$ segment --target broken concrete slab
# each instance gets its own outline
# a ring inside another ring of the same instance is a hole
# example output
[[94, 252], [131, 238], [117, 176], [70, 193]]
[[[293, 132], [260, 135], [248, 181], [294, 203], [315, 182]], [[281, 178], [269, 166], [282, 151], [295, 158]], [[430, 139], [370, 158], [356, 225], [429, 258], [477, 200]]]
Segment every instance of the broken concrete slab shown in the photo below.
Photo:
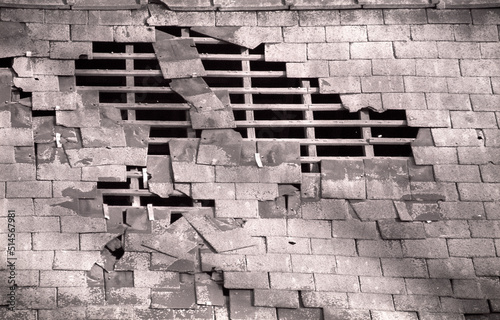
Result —
[[34, 92], [32, 96], [32, 104], [33, 110], [62, 110], [60, 111], [76, 110], [78, 104], [82, 104], [81, 96], [75, 92]]
[[173, 91], [180, 95], [198, 112], [205, 112], [224, 109], [225, 106], [222, 102], [210, 88], [206, 82], [201, 78], [187, 78], [185, 79], [173, 79], [169, 84]]
[[81, 179], [81, 168], [72, 168], [63, 149], [61, 148], [57, 148], [52, 144], [38, 144], [36, 157], [37, 161], [37, 180], [70, 180], [77, 181]]
[[197, 51], [193, 39], [173, 39], [166, 37], [162, 37], [163, 32], [159, 30], [156, 30], [157, 36], [157, 41], [153, 45], [154, 50], [159, 63], [162, 74], [165, 79], [197, 77], [205, 76], [206, 72]]
[[83, 128], [83, 126], [80, 130], [82, 138], [82, 142], [84, 147], [123, 147], [127, 146], [126, 142], [125, 135], [123, 128], [117, 127], [113, 127]]
[[76, 167], [112, 165], [143, 166], [147, 165], [146, 158], [147, 160], [147, 148], [116, 147], [111, 149], [107, 148], [88, 148], [65, 150], [71, 166]]
[[250, 247], [255, 245], [254, 241], [250, 235], [233, 219], [222, 220], [205, 215], [201, 215], [197, 213], [183, 213], [183, 215], [202, 237], [218, 252], [224, 252], [243, 248]]
[[200, 164], [207, 164], [225, 166], [234, 166], [239, 165], [241, 155], [242, 143], [242, 137], [240, 133], [230, 129], [220, 129], [216, 130], [203, 130], [198, 148], [197, 163]]
[[323, 198], [354, 199], [366, 199], [366, 194], [364, 172], [364, 164], [362, 159], [358, 160], [353, 160], [325, 160], [321, 161], [321, 194]]
[[191, 30], [205, 35], [250, 49], [254, 49], [262, 43], [273, 42], [282, 42], [280, 29], [261, 27], [231, 27], [233, 26], [223, 27], [218, 26], [216, 27], [207, 26], [205, 27], [192, 27]]

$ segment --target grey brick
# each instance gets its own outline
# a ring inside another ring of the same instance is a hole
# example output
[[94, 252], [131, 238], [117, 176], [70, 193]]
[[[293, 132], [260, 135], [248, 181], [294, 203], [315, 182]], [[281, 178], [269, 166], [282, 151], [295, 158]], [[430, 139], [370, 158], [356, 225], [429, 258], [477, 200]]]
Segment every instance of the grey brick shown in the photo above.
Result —
[[424, 259], [402, 258], [383, 258], [381, 259], [383, 274], [385, 276], [400, 277], [423, 278], [429, 278], [426, 262]]
[[448, 250], [447, 245], [445, 239], [426, 239], [424, 240], [402, 240], [403, 255], [404, 257], [419, 258], [448, 258]]
[[337, 264], [337, 273], [340, 274], [356, 275], [363, 276], [377, 276], [381, 275], [380, 261], [378, 258], [362, 257], [350, 257], [336, 256]]
[[362, 292], [372, 293], [395, 294], [406, 294], [405, 283], [404, 278], [379, 277], [369, 277], [361, 276], [359, 278]]
[[434, 295], [394, 295], [394, 303], [396, 310], [407, 311], [423, 311], [436, 312], [440, 311], [440, 302], [438, 297]]
[[454, 221], [439, 221], [426, 224], [424, 226], [427, 236], [433, 238], [469, 238], [470, 236], [469, 226], [466, 220], [457, 221], [453, 220]]
[[458, 279], [476, 278], [474, 267], [471, 259], [467, 258], [451, 258], [443, 259], [429, 259], [427, 262], [431, 279], [432, 278]]
[[494, 246], [493, 239], [448, 239], [448, 245], [450, 256], [461, 257], [493, 257], [496, 255]]
[[375, 222], [363, 222], [356, 220], [347, 220], [345, 221], [332, 221], [332, 234], [334, 238], [363, 239], [374, 239], [378, 238], [378, 234]]
[[362, 293], [348, 293], [349, 304], [350, 308], [357, 309], [383, 310], [394, 310], [394, 306], [392, 296], [387, 294]]
[[347, 275], [325, 274], [315, 274], [315, 278], [317, 286], [318, 291], [346, 292], [359, 292], [359, 282], [357, 276]]
[[451, 296], [452, 294], [452, 290], [451, 281], [448, 279], [405, 279], [406, 287], [409, 295], [428, 295]]

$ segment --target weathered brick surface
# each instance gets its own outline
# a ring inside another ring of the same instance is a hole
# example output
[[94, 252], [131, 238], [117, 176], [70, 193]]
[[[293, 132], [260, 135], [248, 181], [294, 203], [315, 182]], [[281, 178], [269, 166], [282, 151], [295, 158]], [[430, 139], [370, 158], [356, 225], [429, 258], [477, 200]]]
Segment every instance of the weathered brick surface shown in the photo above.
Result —
[[411, 36], [414, 41], [454, 41], [453, 29], [452, 25], [415, 25], [411, 27]]
[[326, 10], [311, 11], [307, 10], [305, 11], [299, 11], [298, 16], [299, 14], [299, 22], [300, 26], [321, 26], [336, 25], [340, 24], [340, 11], [331, 10], [325, 11]]
[[349, 45], [346, 43], [312, 43], [307, 45], [307, 56], [309, 60], [317, 60], [315, 59], [324, 60], [348, 60], [349, 56]]
[[[394, 57], [392, 42], [372, 42], [368, 43], [358, 42], [352, 42], [350, 48], [350, 55], [351, 59], [389, 59]], [[401, 56], [397, 58], [402, 58]]]
[[495, 26], [483, 25], [457, 25], [454, 27], [455, 37], [456, 41], [499, 41], [498, 35], [498, 31]]
[[254, 289], [268, 289], [270, 284], [269, 283], [269, 276], [267, 272], [224, 272], [224, 286], [227, 288], [232, 288], [247, 289], [245, 288]]
[[472, 21], [471, 14], [470, 10], [465, 10], [453, 9], [455, 10], [447, 9], [443, 9], [441, 10], [428, 10], [427, 13], [429, 23], [435, 23], [439, 24], [448, 23], [471, 23]]
[[405, 283], [404, 278], [380, 277], [368, 277], [363, 276], [359, 277], [361, 289], [362, 292], [372, 293], [393, 294], [406, 294]]
[[283, 32], [284, 42], [300, 43], [319, 42], [324, 42], [326, 38], [325, 37], [325, 27], [283, 27]]
[[394, 306], [392, 296], [387, 294], [360, 293], [348, 293], [349, 304], [350, 308], [357, 309], [383, 310], [394, 310]]
[[500, 198], [500, 184], [496, 183], [484, 183], [479, 186], [479, 184], [471, 183], [458, 183], [458, 190], [460, 195], [460, 199], [464, 201], [494, 201]]
[[304, 307], [317, 307], [332, 306], [342, 308], [347, 308], [348, 306], [347, 297], [346, 293], [329, 292], [307, 291], [301, 291], [301, 297]]
[[292, 271], [292, 261], [290, 255], [286, 254], [267, 254], [265, 255], [260, 255], [256, 256], [252, 255], [247, 255], [246, 260], [247, 270], [251, 272], [288, 272]]
[[295, 78], [306, 78], [321, 77], [325, 77], [329, 75], [328, 66], [327, 61], [313, 60], [314, 61], [309, 61], [302, 63], [286, 63], [286, 72], [288, 77]]
[[341, 25], [363, 25], [380, 24], [384, 24], [382, 10], [348, 10], [344, 11], [344, 10], [340, 12], [341, 16]]
[[476, 276], [474, 267], [471, 259], [467, 258], [449, 258], [447, 259], [431, 259], [427, 261], [428, 266], [429, 270], [429, 274], [431, 278], [458, 279], [474, 278]]
[[393, 258], [382, 258], [381, 260], [383, 276], [396, 277], [423, 278], [429, 277], [426, 261], [423, 259], [405, 258], [401, 259]]
[[493, 239], [448, 239], [448, 245], [450, 256], [459, 257], [492, 257], [496, 255], [495, 250]]
[[348, 205], [347, 201], [343, 200], [327, 199], [322, 199], [319, 201], [303, 202], [301, 207], [302, 213], [302, 217], [305, 219], [323, 220], [321, 219], [332, 220], [345, 219], [348, 213]]
[[329, 61], [329, 69], [331, 77], [336, 77], [345, 75], [350, 76], [367, 76], [371, 75], [372, 71], [372, 62], [369, 60], [348, 60], [344, 61]]
[[380, 261], [378, 258], [356, 257], [349, 257], [337, 256], [337, 273], [340, 274], [358, 275], [369, 276], [377, 276], [381, 275]]
[[409, 110], [406, 112], [407, 116], [408, 125], [411, 126], [420, 127], [424, 126], [431, 127], [450, 127], [450, 116], [448, 111], [440, 110], [429, 110], [425, 113], [418, 111]]
[[444, 42], [438, 41], [437, 46], [438, 54], [439, 58], [447, 58], [454, 59], [452, 58], [465, 59], [469, 59], [480, 58], [481, 56], [479, 44], [474, 42], [448, 42], [442, 41]]
[[440, 302], [438, 297], [434, 295], [394, 295], [394, 304], [396, 310], [407, 311], [423, 311], [436, 312], [440, 311]]
[[[311, 246], [313, 254], [317, 254], [351, 256], [357, 256], [355, 241], [351, 239], [311, 239]], [[268, 249], [269, 247], [269, 238], [268, 240]]]
[[71, 25], [71, 40], [76, 41], [106, 41], [110, 42], [113, 41], [113, 28], [109, 26], [104, 26], [82, 25]]
[[279, 43], [275, 44], [265, 44], [265, 61], [273, 61], [296, 62], [302, 62], [307, 60], [306, 48], [306, 44], [302, 44], [300, 43], [296, 44], [286, 43]]
[[382, 96], [382, 101], [384, 108], [389, 110], [392, 109], [415, 110], [422, 110], [427, 108], [427, 106], [424, 93], [383, 93]]
[[292, 308], [299, 308], [299, 296], [297, 291], [273, 290], [265, 290], [259, 289], [254, 291], [254, 302], [255, 306], [273, 307]]
[[215, 19], [216, 26], [253, 26], [257, 25], [257, 17], [256, 12], [216, 12]]
[[384, 22], [387, 24], [424, 24], [427, 22], [426, 9], [389, 9], [384, 11]]
[[[294, 26], [298, 24], [299, 18], [301, 12], [289, 11], [265, 11], [261, 12], [257, 12], [257, 26]], [[301, 26], [306, 26], [307, 22], [307, 16], [303, 22], [301, 18]]]
[[367, 30], [365, 26], [331, 26], [333, 27], [326, 26], [326, 42], [360, 42], [367, 41]]
[[321, 238], [331, 238], [331, 230], [332, 226], [330, 221], [310, 220], [304, 220], [292, 219], [287, 221], [287, 236], [298, 237]]
[[376, 224], [375, 222], [362, 222], [358, 220], [348, 220], [344, 221], [332, 221], [332, 234], [334, 238], [363, 239], [374, 239], [378, 238], [378, 234]]
[[406, 41], [410, 40], [410, 29], [408, 25], [367, 25], [368, 39], [370, 41]]
[[317, 285], [317, 290], [320, 291], [345, 292], [360, 292], [358, 277], [349, 275], [322, 274], [315, 274], [315, 278]]
[[448, 85], [446, 81], [447, 78], [441, 77], [423, 77], [405, 76], [404, 78], [405, 92], [413, 92], [436, 93], [444, 93], [448, 92]]
[[271, 289], [288, 290], [315, 290], [315, 285], [313, 277], [313, 274], [303, 273], [276, 273], [270, 272], [269, 275]]

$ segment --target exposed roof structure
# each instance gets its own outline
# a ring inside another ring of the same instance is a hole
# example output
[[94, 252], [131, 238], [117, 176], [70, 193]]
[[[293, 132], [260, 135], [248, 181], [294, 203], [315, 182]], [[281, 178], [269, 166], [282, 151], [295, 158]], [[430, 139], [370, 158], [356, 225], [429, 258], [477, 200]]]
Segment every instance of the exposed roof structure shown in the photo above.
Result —
[[400, 0], [182, 1], [14, 0], [0, 2], [0, 167], [0, 319], [320, 319], [419, 320], [452, 319], [500, 319], [500, 12], [498, 0]]

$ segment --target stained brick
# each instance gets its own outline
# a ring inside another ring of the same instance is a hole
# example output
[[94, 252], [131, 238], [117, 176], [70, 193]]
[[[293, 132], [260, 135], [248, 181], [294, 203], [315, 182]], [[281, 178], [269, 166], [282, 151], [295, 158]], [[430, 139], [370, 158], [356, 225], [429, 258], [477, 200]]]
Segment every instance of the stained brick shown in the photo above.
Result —
[[290, 255], [286, 254], [266, 254], [264, 255], [247, 255], [246, 260], [247, 270], [251, 272], [291, 272], [292, 263]]
[[215, 26], [215, 13], [208, 11], [202, 12], [188, 11], [184, 12], [180, 11], [175, 12], [180, 26]]
[[460, 78], [447, 78], [448, 87], [450, 93], [459, 93], [482, 94], [486, 94], [491, 93], [491, 86], [490, 81], [488, 77], [462, 77]]
[[40, 286], [45, 287], [83, 287], [87, 286], [87, 280], [84, 271], [45, 271], [41, 270], [40, 273]]
[[461, 146], [479, 146], [483, 144], [483, 143], [478, 137], [476, 130], [472, 129], [463, 129], [433, 128], [431, 130], [434, 141], [436, 146], [440, 147]]
[[371, 25], [367, 26], [368, 36], [368, 41], [406, 41], [410, 40], [410, 27], [407, 25], [375, 25], [369, 26]]
[[318, 26], [339, 25], [340, 23], [340, 12], [335, 10], [320, 10], [316, 11], [302, 10], [298, 14], [299, 18], [299, 22], [300, 26]]
[[454, 28], [455, 37], [456, 41], [499, 41], [498, 35], [498, 31], [496, 26], [467, 25], [456, 25]]
[[303, 43], [316, 42], [325, 42], [325, 27], [283, 27], [283, 33], [284, 41], [287, 42]]
[[497, 128], [497, 123], [494, 112], [483, 112], [461, 111], [453, 111], [450, 112], [452, 124], [453, 128]]
[[461, 257], [491, 257], [495, 256], [495, 249], [494, 244], [492, 239], [448, 239], [448, 245], [450, 256]]
[[389, 219], [396, 218], [397, 214], [392, 201], [388, 200], [377, 200], [355, 201], [351, 200], [350, 203], [353, 208], [358, 216], [362, 221], [372, 221], [382, 219]]
[[179, 274], [174, 272], [162, 271], [148, 271], [134, 270], [134, 286], [138, 288], [155, 288], [176, 289], [180, 288], [179, 278]]
[[307, 45], [307, 56], [309, 60], [313, 60], [317, 59], [324, 60], [349, 60], [349, 43], [312, 43]]
[[480, 58], [481, 54], [479, 48], [479, 44], [474, 42], [462, 42], [462, 43], [439, 41], [441, 42], [437, 42], [437, 46], [438, 54], [439, 58], [444, 58], [469, 59]]
[[[299, 18], [301, 12], [297, 13], [296, 11], [266, 11], [262, 12], [257, 12], [257, 26], [293, 26], [298, 24]], [[301, 23], [301, 26], [305, 26], [305, 25]]]
[[331, 225], [330, 221], [310, 220], [305, 220], [291, 219], [287, 221], [287, 232], [288, 236], [297, 237], [322, 238], [331, 238]]
[[481, 184], [471, 183], [458, 183], [458, 189], [461, 201], [494, 201], [500, 198], [500, 184], [494, 183], [485, 183]]
[[348, 213], [348, 203], [344, 200], [322, 199], [318, 201], [303, 201], [301, 205], [302, 213], [302, 217], [305, 219], [328, 220], [345, 219]]
[[236, 185], [236, 199], [241, 200], [273, 200], [278, 197], [278, 189], [277, 184], [240, 183]]
[[105, 293], [103, 288], [95, 287], [63, 287], [59, 288], [58, 287], [57, 298], [58, 307], [69, 307], [86, 306], [90, 304], [103, 304], [105, 299]]
[[378, 234], [375, 222], [363, 222], [356, 220], [348, 220], [346, 221], [332, 221], [332, 234], [334, 238], [363, 239], [374, 239], [378, 238]]
[[414, 41], [454, 41], [453, 28], [451, 25], [415, 25], [411, 27], [411, 36]]
[[269, 278], [267, 272], [224, 272], [224, 287], [230, 289], [269, 289]]
[[155, 30], [153, 27], [139, 26], [114, 26], [113, 29], [113, 37], [115, 42], [155, 42]]
[[320, 307], [331, 306], [341, 308], [348, 308], [347, 293], [328, 292], [306, 291], [301, 291], [301, 297], [304, 307], [310, 308], [313, 307]]
[[444, 258], [448, 257], [448, 251], [446, 241], [445, 239], [427, 239], [423, 240], [402, 240], [403, 255], [404, 257], [421, 258]]
[[271, 286], [271, 289], [288, 290], [315, 290], [314, 280], [312, 274], [302, 273], [275, 273], [271, 272], [269, 274]]
[[500, 221], [484, 220], [486, 221], [469, 221], [471, 236], [474, 238], [500, 238]]
[[323, 78], [319, 79], [319, 85], [320, 93], [357, 93], [361, 92], [360, 78], [356, 77], [330, 77], [328, 78]]
[[[36, 287], [34, 286], [39, 286], [39, 278], [40, 270], [16, 270], [16, 277], [15, 279], [18, 286], [26, 287], [31, 286]], [[0, 271], [0, 275], [2, 278], [0, 285], [4, 288], [11, 286], [8, 281], [13, 279], [9, 279], [10, 274], [10, 270], [6, 270], [4, 271]]]
[[481, 180], [479, 171], [479, 167], [474, 165], [434, 165], [434, 172], [436, 181], [457, 182], [480, 182]]
[[448, 78], [440, 77], [424, 77], [404, 76], [405, 92], [416, 92], [433, 93], [448, 92], [448, 84], [446, 80]]
[[428, 109], [456, 110], [471, 110], [471, 103], [469, 99], [469, 95], [465, 94], [457, 94], [435, 93], [427, 93], [426, 96], [427, 101]]
[[390, 42], [375, 42], [367, 43], [359, 42], [351, 43], [350, 49], [350, 53], [351, 59], [389, 59], [394, 57], [392, 43]]
[[383, 275], [386, 276], [399, 277], [422, 278], [428, 278], [428, 272], [426, 262], [424, 259], [402, 258], [383, 258], [381, 259]]
[[266, 290], [258, 289], [254, 291], [254, 305], [256, 306], [286, 308], [299, 308], [299, 297], [297, 291], [273, 290]]
[[371, 257], [402, 257], [403, 255], [401, 243], [400, 241], [384, 240], [358, 240], [357, 245], [358, 251], [360, 256]]
[[[33, 250], [79, 250], [79, 243], [78, 234], [52, 233], [37, 233], [42, 231], [35, 230], [38, 232], [33, 234]], [[38, 227], [45, 223], [41, 221], [38, 222]], [[98, 250], [103, 249], [99, 248]]]
[[350, 257], [336, 256], [337, 264], [337, 273], [340, 274], [356, 275], [369, 276], [377, 276], [381, 275], [380, 261], [378, 258], [360, 257]]
[[244, 229], [252, 236], [287, 236], [286, 229], [286, 225], [287, 221], [283, 219], [248, 219], [244, 225]]
[[433, 59], [438, 57], [438, 49], [435, 42], [431, 41], [415, 41], [411, 42], [394, 42], [395, 58], [418, 58], [420, 59], [425, 58]]
[[401, 76], [373, 76], [371, 77], [362, 77], [361, 82], [362, 92], [404, 92], [403, 79]]
[[33, 288], [27, 287], [22, 287], [17, 289], [17, 295], [16, 307], [22, 309], [49, 309], [56, 308], [56, 288], [43, 288], [37, 287]]
[[500, 43], [480, 43], [480, 49], [481, 53], [480, 57], [489, 59], [500, 58]]
[[427, 262], [429, 270], [430, 277], [433, 278], [460, 279], [473, 278], [475, 277], [475, 270], [471, 259], [465, 258], [449, 258], [445, 259], [431, 259]]
[[[352, 239], [311, 239], [312, 254], [333, 255], [352, 256], [356, 256], [356, 250], [355, 241]], [[268, 249], [269, 247], [269, 238], [268, 240]]]
[[395, 160], [388, 161], [386, 160], [377, 160], [373, 159], [369, 160], [364, 159], [367, 194], [367, 199], [401, 199], [406, 197], [410, 194], [407, 161]]
[[101, 42], [112, 42], [114, 38], [113, 37], [113, 27], [109, 26], [80, 25], [71, 25], [71, 40], [76, 41], [86, 41], [90, 42], [94, 41]]
[[314, 60], [301, 63], [286, 63], [286, 73], [288, 77], [293, 78], [309, 78], [326, 77], [329, 75], [328, 66], [328, 62], [319, 60]]
[[371, 293], [394, 294], [406, 294], [405, 283], [404, 278], [379, 277], [367, 277], [361, 276], [359, 278], [362, 292]]
[[318, 291], [346, 292], [360, 292], [358, 277], [356, 276], [347, 275], [325, 274], [315, 274], [316, 285]]
[[418, 59], [416, 63], [417, 76], [431, 76], [456, 77], [460, 76], [460, 71], [459, 67], [458, 60], [454, 59]]
[[500, 298], [500, 283], [497, 277], [492, 279], [484, 278], [482, 279], [475, 279], [453, 280], [453, 286], [454, 296], [458, 298], [479, 299]]
[[329, 73], [331, 77], [348, 76], [367, 76], [371, 75], [372, 71], [372, 64], [370, 60], [349, 60], [345, 61], [329, 61]]
[[69, 24], [74, 25], [79, 24], [83, 24], [83, 25], [88, 23], [88, 12], [83, 10], [82, 11], [78, 10], [45, 10], [45, 23], [50, 24]]
[[426, 9], [389, 9], [384, 11], [384, 20], [385, 24], [395, 24], [399, 25], [404, 24], [426, 24], [427, 20]]
[[425, 233], [423, 225], [421, 222], [406, 222], [384, 221], [378, 221], [378, 225], [381, 233], [382, 238], [387, 239], [421, 239], [425, 238]]
[[12, 181], [6, 183], [6, 198], [48, 198], [52, 197], [52, 181]]
[[394, 310], [394, 306], [393, 301], [391, 295], [382, 294], [366, 293], [348, 293], [349, 304], [350, 308], [357, 309], [383, 310]]
[[425, 311], [436, 312], [440, 311], [440, 302], [438, 297], [434, 295], [394, 295], [394, 303], [396, 310], [407, 311]]
[[438, 10], [427, 10], [428, 22], [431, 23], [443, 24], [450, 23], [468, 23], [466, 24], [472, 23], [471, 14], [470, 10], [448, 9], [442, 9]]
[[380, 24], [384, 24], [383, 13], [382, 15], [382, 10], [343, 10], [340, 12], [341, 16], [341, 25], [365, 25]]
[[16, 268], [20, 270], [51, 270], [53, 265], [54, 251], [16, 251]]
[[326, 42], [337, 42], [341, 43], [352, 42], [360, 42], [367, 41], [367, 31], [366, 26], [354, 26], [336, 26], [326, 27]]
[[459, 160], [461, 164], [483, 164], [492, 163], [496, 164], [500, 163], [498, 159], [500, 159], [500, 148], [495, 148], [473, 147], [464, 147], [462, 148], [457, 148]]
[[216, 26], [257, 26], [257, 17], [256, 12], [227, 12], [229, 11], [222, 12], [218, 11], [220, 12], [216, 12], [215, 19]]
[[296, 62], [303, 62], [307, 60], [306, 53], [306, 44], [302, 44], [300, 43], [296, 44], [286, 43], [279, 43], [275, 44], [265, 44], [265, 61], [273, 61]]
[[44, 40], [66, 41], [70, 39], [70, 30], [68, 25], [43, 24], [39, 23], [28, 23], [26, 24], [29, 36], [33, 39]]

